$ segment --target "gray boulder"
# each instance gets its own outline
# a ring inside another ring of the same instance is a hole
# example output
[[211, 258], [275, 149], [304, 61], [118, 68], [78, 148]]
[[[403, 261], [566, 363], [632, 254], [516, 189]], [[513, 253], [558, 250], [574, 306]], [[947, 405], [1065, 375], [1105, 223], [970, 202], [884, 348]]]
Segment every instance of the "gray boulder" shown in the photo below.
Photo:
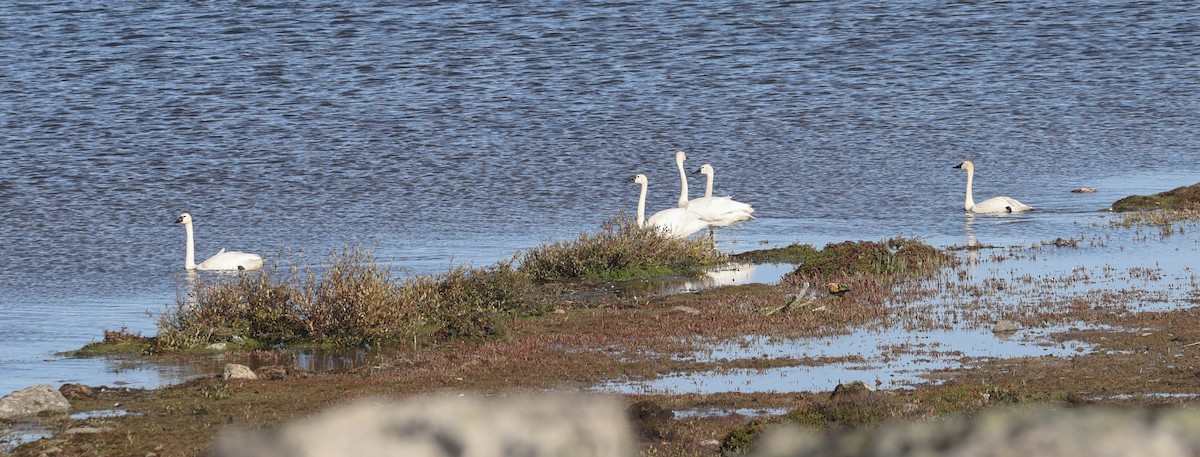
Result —
[[484, 457], [517, 456], [560, 456], [625, 457], [635, 455], [635, 441], [622, 403], [614, 398], [588, 395], [544, 394], [535, 396], [483, 397], [472, 395], [441, 395], [396, 401], [385, 399], [366, 399], [330, 409], [311, 418], [292, 422], [273, 432], [227, 430], [218, 437], [213, 454], [222, 457], [259, 456], [306, 456], [349, 455], [362, 457], [385, 456], [433, 457], [438, 456]]
[[229, 363], [224, 366], [223, 377], [224, 380], [238, 379], [255, 380], [259, 378], [248, 366], [237, 364]]
[[829, 434], [793, 427], [781, 427], [766, 431], [750, 453], [755, 457], [852, 456], [871, 457], [884, 456], [1025, 457], [1108, 456], [1191, 457], [1200, 452], [1200, 412], [1180, 409], [1158, 409], [1154, 410], [1103, 408], [1060, 409], [1029, 407], [1018, 409], [1001, 409], [971, 418], [960, 417], [914, 422], [900, 422], [879, 427]]
[[44, 412], [54, 412], [65, 413], [71, 408], [68, 401], [60, 392], [49, 385], [40, 384], [29, 388], [9, 394], [0, 399], [0, 419], [11, 419], [34, 416]]

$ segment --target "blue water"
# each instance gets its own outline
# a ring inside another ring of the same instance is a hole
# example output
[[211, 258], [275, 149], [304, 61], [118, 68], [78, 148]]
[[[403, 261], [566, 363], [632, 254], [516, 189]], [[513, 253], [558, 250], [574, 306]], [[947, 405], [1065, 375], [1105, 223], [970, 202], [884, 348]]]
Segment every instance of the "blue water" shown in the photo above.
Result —
[[[195, 217], [198, 257], [226, 248], [258, 252], [273, 261], [290, 249], [315, 262], [348, 243], [372, 247], [381, 259], [410, 273], [436, 273], [455, 263], [489, 264], [527, 247], [589, 231], [619, 210], [634, 210], [637, 189], [623, 182], [636, 172], [650, 176], [650, 211], [672, 206], [679, 190], [671, 154], [687, 150], [689, 171], [706, 162], [717, 168], [717, 191], [755, 205], [757, 220], [719, 232], [720, 247], [734, 252], [797, 241], [811, 243], [910, 235], [941, 245], [965, 243], [960, 160], [976, 162], [976, 196], [1009, 195], [1040, 209], [1024, 216], [976, 218], [972, 235], [989, 244], [1023, 243], [1061, 237], [1124, 194], [1160, 191], [1200, 181], [1200, 5], [1189, 1], [1117, 2], [744, 2], [427, 2], [329, 4], [324, 2], [9, 2], [0, 9], [0, 232], [0, 393], [43, 382], [160, 384], [172, 376], [53, 356], [121, 327], [153, 334], [155, 313], [174, 300], [183, 270], [183, 229], [171, 223], [184, 210]], [[1095, 195], [1067, 192], [1081, 186], [1101, 188]]]

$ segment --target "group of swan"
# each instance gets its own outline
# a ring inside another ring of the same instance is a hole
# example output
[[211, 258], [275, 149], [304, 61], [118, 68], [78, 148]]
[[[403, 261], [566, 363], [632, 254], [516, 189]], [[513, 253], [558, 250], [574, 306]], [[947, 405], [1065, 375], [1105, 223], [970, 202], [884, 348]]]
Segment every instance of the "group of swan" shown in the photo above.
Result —
[[717, 197], [712, 196], [714, 169], [710, 164], [704, 164], [694, 174], [703, 174], [707, 176], [706, 196], [695, 199], [688, 199], [688, 184], [684, 164], [687, 157], [683, 151], [677, 151], [675, 159], [681, 182], [681, 191], [677, 207], [660, 211], [646, 219], [644, 215], [648, 180], [644, 174], [637, 174], [629, 182], [641, 185], [637, 214], [637, 222], [640, 227], [648, 224], [659, 228], [670, 237], [685, 238], [708, 227], [723, 227], [741, 221], [752, 219], [754, 210], [751, 205], [736, 201], [727, 196]]
[[186, 232], [186, 246], [185, 269], [190, 270], [254, 270], [262, 267], [264, 262], [260, 255], [235, 251], [227, 251], [223, 249], [216, 254], [199, 264], [195, 263], [193, 227], [192, 217], [189, 213], [183, 212], [174, 223], [184, 225]]
[[[681, 181], [681, 192], [677, 207], [660, 211], [645, 219], [645, 209], [648, 180], [644, 174], [636, 174], [629, 182], [639, 184], [641, 188], [637, 209], [637, 222], [640, 227], [648, 224], [659, 228], [670, 237], [685, 238], [708, 227], [723, 227], [741, 221], [753, 219], [754, 209], [748, 204], [736, 201], [727, 196], [713, 197], [714, 168], [706, 163], [693, 173], [707, 176], [705, 197], [689, 200], [687, 178], [684, 167], [686, 155], [683, 151], [678, 151], [675, 159]], [[184, 211], [174, 223], [184, 225], [186, 232], [186, 246], [185, 269], [190, 270], [254, 270], [262, 267], [264, 262], [259, 255], [223, 249], [199, 264], [195, 263], [193, 224], [191, 215]], [[967, 170], [967, 180], [964, 210], [973, 213], [1010, 213], [1026, 211], [1034, 208], [1009, 197], [1002, 196], [989, 199], [976, 204], [973, 199], [972, 189], [974, 166], [970, 160], [953, 167]]]

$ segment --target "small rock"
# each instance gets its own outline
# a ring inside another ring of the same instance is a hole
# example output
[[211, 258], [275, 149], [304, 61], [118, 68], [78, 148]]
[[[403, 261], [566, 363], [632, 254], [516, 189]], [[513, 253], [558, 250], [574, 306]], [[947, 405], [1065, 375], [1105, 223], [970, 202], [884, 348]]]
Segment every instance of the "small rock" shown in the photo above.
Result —
[[43, 412], [67, 412], [70, 408], [69, 402], [60, 392], [49, 385], [40, 384], [29, 388], [9, 394], [0, 399], [0, 419], [11, 419], [30, 416], [35, 416]]
[[230, 337], [230, 341], [237, 344], [241, 344], [245, 342], [245, 340], [243, 337], [236, 335]]
[[1094, 187], [1082, 187], [1073, 190], [1070, 192], [1077, 193], [1094, 193], [1098, 191], [1098, 189]]
[[1018, 331], [1019, 327], [1017, 323], [1012, 321], [1007, 320], [1003, 320], [997, 322], [992, 329], [993, 333], [1001, 334], [1008, 333], [1012, 333]]
[[562, 308], [555, 308], [553, 311], [554, 314], [566, 314], [566, 311]]
[[861, 381], [854, 381], [848, 384], [838, 384], [830, 395], [830, 398], [835, 398], [850, 395], [876, 391], [875, 389]]
[[230, 363], [225, 365], [224, 369], [223, 378], [225, 380], [238, 379], [243, 379], [254, 380], [258, 379], [257, 375], [248, 367], [244, 365]]
[[59, 392], [66, 398], [70, 400], [92, 398], [96, 396], [96, 393], [94, 389], [83, 384], [78, 384], [68, 383], [63, 385], [59, 388]]
[[272, 365], [270, 366], [260, 367], [256, 373], [259, 377], [271, 380], [281, 380], [285, 378], [287, 374], [287, 368], [281, 365]]
[[836, 282], [831, 282], [827, 284], [827, 288], [828, 292], [832, 295], [838, 296], [842, 296], [852, 289], [847, 284], [840, 284]]
[[713, 439], [708, 439], [700, 442], [701, 445], [708, 446], [718, 446], [721, 444], [719, 440]]
[[680, 305], [672, 308], [673, 311], [676, 311], [694, 315], [698, 315], [701, 314], [701, 311], [695, 308], [687, 306]]
[[218, 351], [222, 351], [226, 350], [227, 344], [228, 343], [222, 342], [218, 343], [213, 343], [208, 345], [207, 348], [209, 350]]

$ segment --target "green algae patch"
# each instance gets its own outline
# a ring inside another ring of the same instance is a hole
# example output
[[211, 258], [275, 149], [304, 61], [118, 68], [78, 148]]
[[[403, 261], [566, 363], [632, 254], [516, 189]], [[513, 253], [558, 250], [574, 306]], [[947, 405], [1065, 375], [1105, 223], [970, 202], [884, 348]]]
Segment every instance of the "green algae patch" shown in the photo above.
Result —
[[1172, 190], [1147, 196], [1136, 195], [1123, 198], [1113, 204], [1111, 209], [1115, 212], [1121, 212], [1145, 210], [1173, 209], [1178, 210], [1200, 208], [1200, 182], [1195, 185], [1179, 187]]

